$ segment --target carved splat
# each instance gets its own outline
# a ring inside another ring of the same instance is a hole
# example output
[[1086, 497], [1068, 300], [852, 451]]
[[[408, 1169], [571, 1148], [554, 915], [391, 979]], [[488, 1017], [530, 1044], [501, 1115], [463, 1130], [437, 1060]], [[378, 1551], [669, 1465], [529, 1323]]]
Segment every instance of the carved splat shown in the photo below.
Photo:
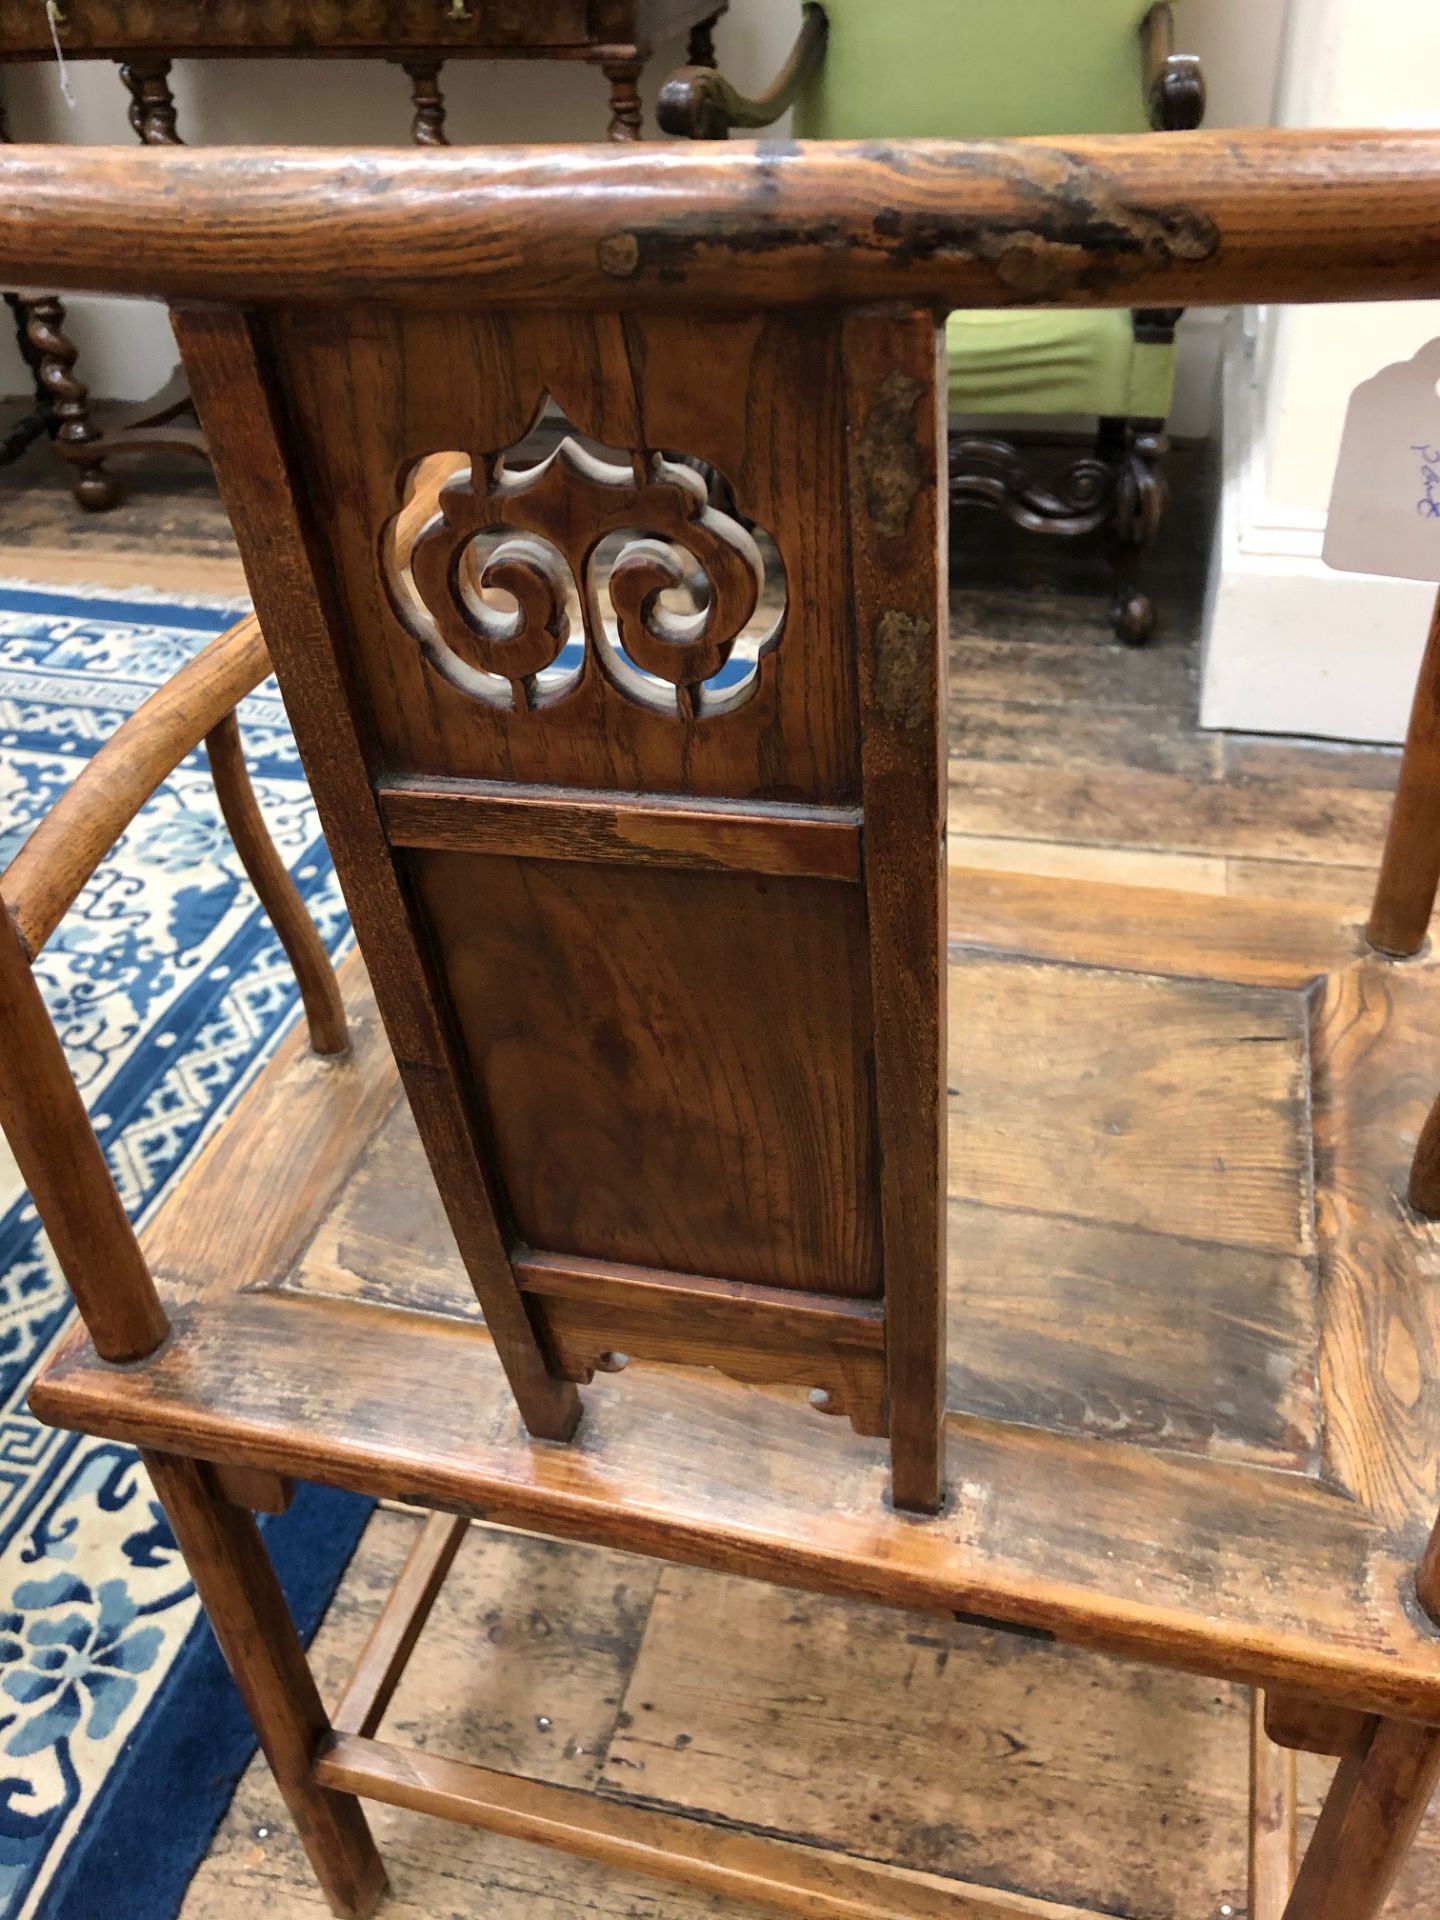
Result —
[[525, 466], [523, 446], [467, 466], [462, 455], [438, 456], [454, 466], [431, 515], [405, 552], [397, 514], [382, 541], [382, 569], [395, 611], [437, 673], [475, 699], [530, 712], [564, 698], [593, 670], [628, 701], [690, 721], [731, 711], [754, 691], [762, 655], [778, 642], [784, 612], [775, 613], [760, 544], [738, 518], [712, 504], [706, 480], [695, 468], [663, 453], [593, 451], [567, 435], [545, 457]]

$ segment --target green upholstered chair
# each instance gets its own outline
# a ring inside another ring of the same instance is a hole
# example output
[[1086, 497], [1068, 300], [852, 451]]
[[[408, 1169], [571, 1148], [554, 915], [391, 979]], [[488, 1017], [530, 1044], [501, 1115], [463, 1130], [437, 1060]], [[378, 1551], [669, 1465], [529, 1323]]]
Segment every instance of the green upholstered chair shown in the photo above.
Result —
[[[1204, 88], [1197, 61], [1174, 51], [1173, 10], [1146, 0], [827, 0], [805, 8], [800, 38], [783, 73], [764, 97], [746, 100], [710, 65], [691, 65], [672, 78], [662, 96], [660, 119], [666, 131], [702, 138], [769, 124], [791, 105], [800, 137], [862, 139], [1052, 135], [1197, 126], [1204, 111]], [[1095, 417], [1096, 442], [1041, 481], [1021, 445], [974, 425], [952, 429], [950, 456], [952, 503], [990, 506], [1037, 533], [1108, 535], [1114, 566], [1114, 624], [1122, 640], [1144, 642], [1153, 628], [1152, 604], [1136, 583], [1140, 559], [1157, 532], [1165, 500], [1160, 469], [1173, 384], [1176, 311], [1015, 311], [955, 312], [948, 322], [951, 417]]]

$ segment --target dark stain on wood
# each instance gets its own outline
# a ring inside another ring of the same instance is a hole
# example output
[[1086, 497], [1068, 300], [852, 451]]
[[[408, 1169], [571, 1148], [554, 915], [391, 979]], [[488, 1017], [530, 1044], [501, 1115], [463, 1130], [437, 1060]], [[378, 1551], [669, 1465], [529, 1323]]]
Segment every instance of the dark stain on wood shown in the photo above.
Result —
[[858, 453], [868, 515], [878, 532], [889, 538], [899, 538], [907, 529], [914, 501], [926, 478], [926, 464], [917, 433], [915, 411], [924, 389], [919, 381], [896, 368], [880, 384], [868, 414]]
[[923, 725], [927, 708], [926, 687], [933, 670], [929, 658], [934, 646], [934, 627], [929, 621], [892, 608], [884, 613], [876, 625], [875, 705], [889, 723], [910, 733]]

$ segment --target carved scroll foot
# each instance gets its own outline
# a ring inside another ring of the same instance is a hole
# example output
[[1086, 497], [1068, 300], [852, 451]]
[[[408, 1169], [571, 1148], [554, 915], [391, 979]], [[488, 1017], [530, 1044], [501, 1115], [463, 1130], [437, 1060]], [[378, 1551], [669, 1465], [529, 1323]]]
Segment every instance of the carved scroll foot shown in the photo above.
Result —
[[1137, 577], [1145, 554], [1157, 539], [1167, 494], [1159, 464], [1169, 447], [1162, 421], [1103, 419], [1098, 444], [1102, 456], [1117, 459], [1118, 467], [1113, 520], [1110, 536], [1113, 577], [1112, 626], [1119, 641], [1130, 646], [1146, 645], [1152, 636], [1156, 622], [1152, 600], [1139, 587]]
[[65, 311], [58, 297], [44, 296], [29, 302], [25, 336], [34, 354], [33, 366], [50, 408], [56, 442], [65, 458], [78, 469], [72, 492], [78, 503], [89, 511], [104, 511], [114, 506], [120, 496], [115, 481], [104, 471], [100, 432], [91, 419], [88, 389], [73, 371], [78, 351], [65, 332]]
[[601, 68], [610, 86], [611, 118], [608, 129], [608, 139], [620, 143], [642, 140], [643, 109], [638, 86], [644, 63], [640, 60], [604, 61]]

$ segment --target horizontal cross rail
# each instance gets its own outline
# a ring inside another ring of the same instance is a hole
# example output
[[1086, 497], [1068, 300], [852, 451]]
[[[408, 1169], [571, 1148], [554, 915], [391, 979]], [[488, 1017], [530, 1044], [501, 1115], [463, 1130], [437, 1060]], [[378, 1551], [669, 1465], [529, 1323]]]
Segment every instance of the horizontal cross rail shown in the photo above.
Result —
[[780, 142], [474, 149], [445, 152], [8, 147], [0, 158], [0, 281], [98, 292], [257, 304], [382, 302], [445, 306], [737, 309], [884, 302], [941, 308], [1052, 305], [1137, 307], [1440, 296], [1440, 132], [1228, 131], [1004, 142], [810, 143]]
[[550, 1784], [351, 1734], [338, 1734], [316, 1759], [315, 1778], [322, 1786], [519, 1839], [810, 1920], [1085, 1920], [1077, 1909], [932, 1876], [795, 1842], [711, 1826], [693, 1817], [634, 1805], [619, 1798]]

